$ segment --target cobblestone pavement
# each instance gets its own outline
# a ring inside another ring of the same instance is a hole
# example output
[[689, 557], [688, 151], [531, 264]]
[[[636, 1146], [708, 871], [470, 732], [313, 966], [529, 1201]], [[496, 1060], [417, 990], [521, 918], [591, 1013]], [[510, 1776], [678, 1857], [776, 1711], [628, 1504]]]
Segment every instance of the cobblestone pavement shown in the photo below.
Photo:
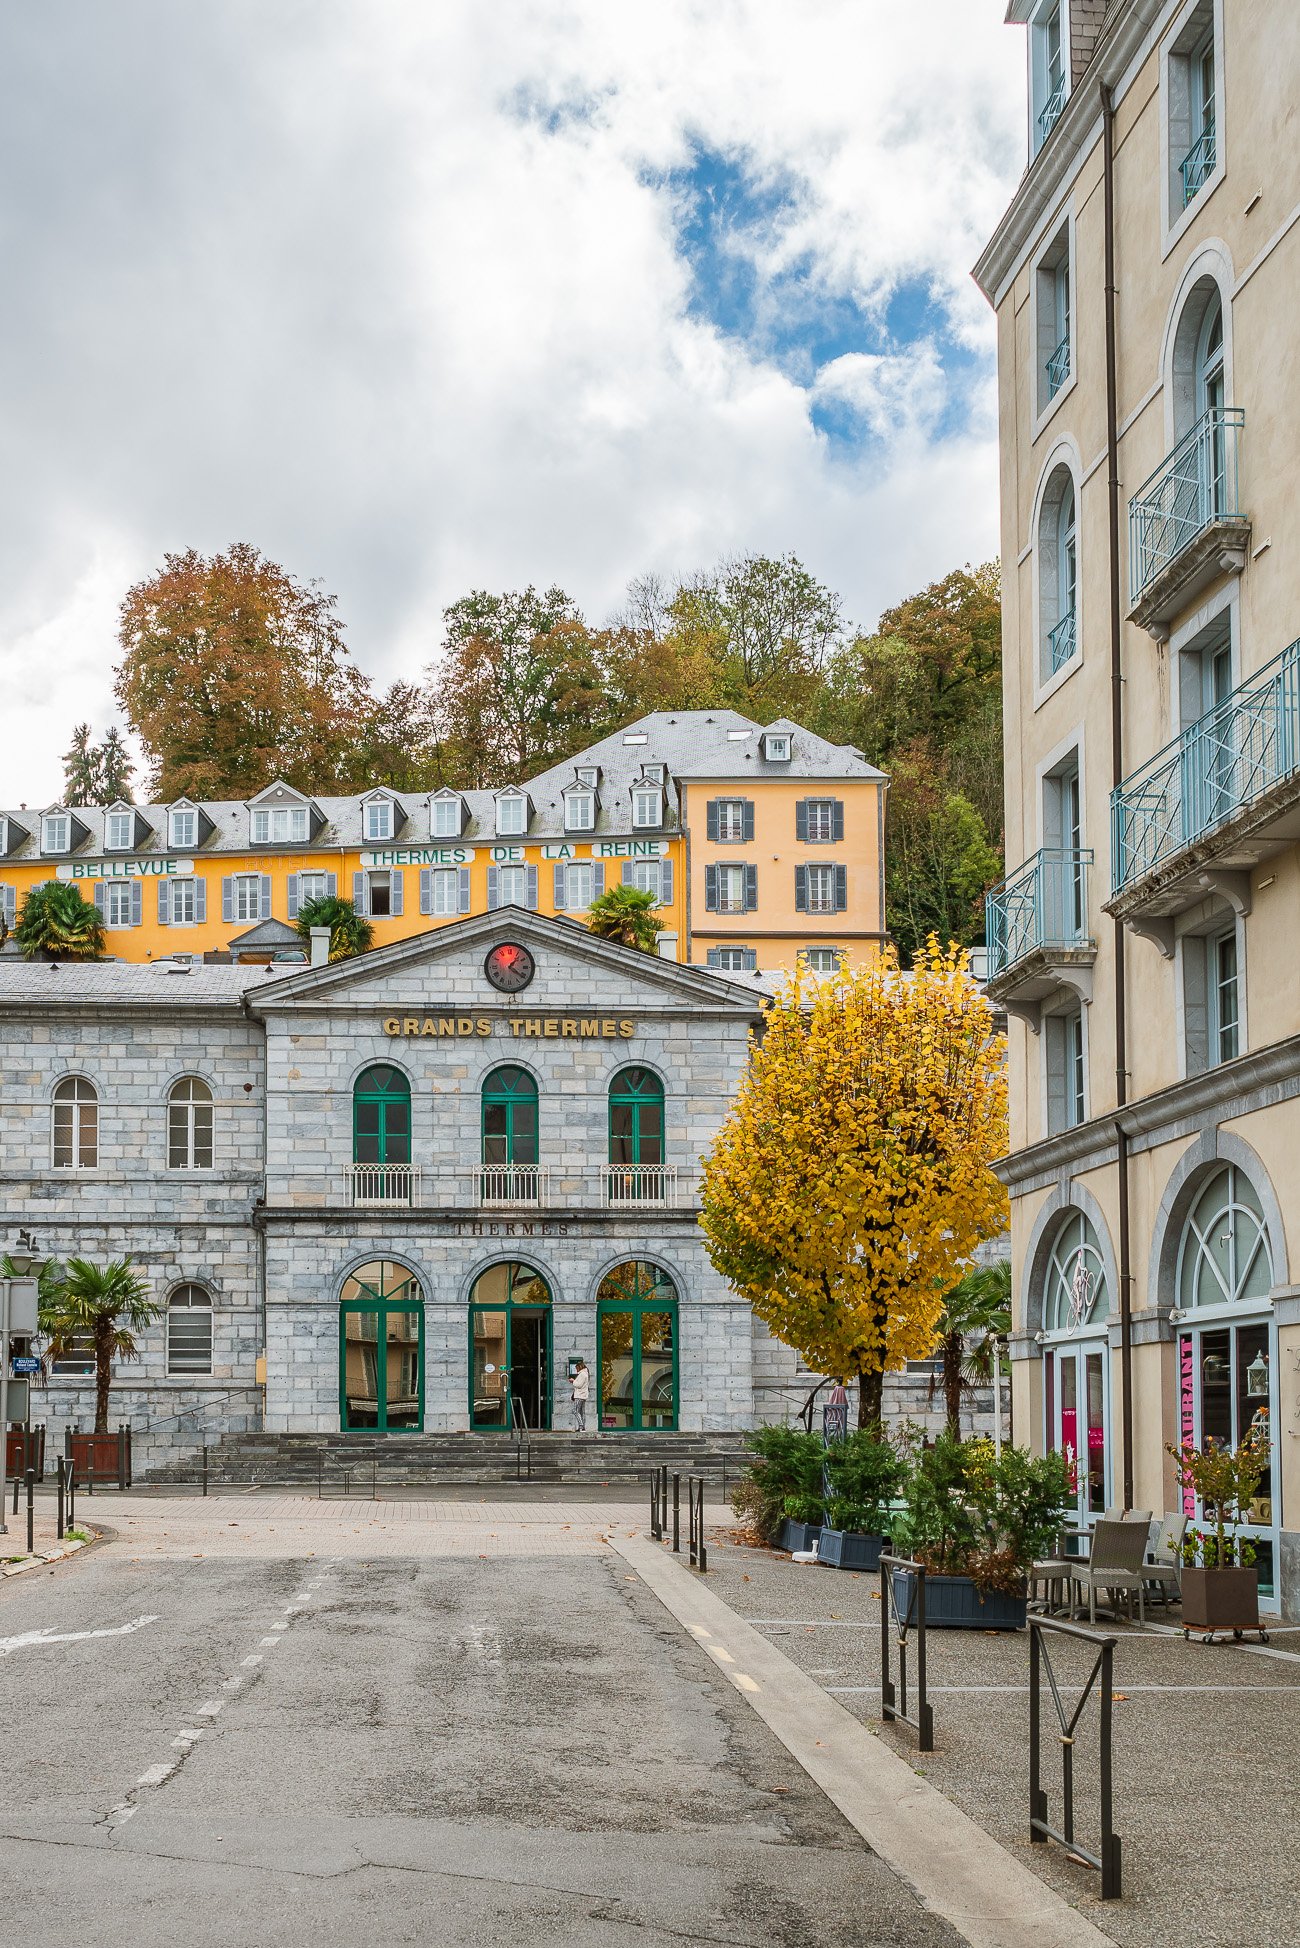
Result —
[[958, 1939], [871, 1851], [600, 1535], [630, 1510], [564, 1506], [447, 1511], [435, 1504], [349, 1506], [259, 1496], [255, 1506], [101, 1496], [92, 1515], [115, 1535], [54, 1569], [0, 1584], [0, 1703], [6, 1725], [6, 1790], [0, 1805], [0, 1907], [27, 1948], [128, 1938], [135, 1948], [329, 1948], [362, 1940], [439, 1947], [658, 1948], [708, 1942], [739, 1948], [957, 1948]]
[[[1115, 1824], [1123, 1843], [1124, 1899], [1102, 1905], [1092, 1869], [1073, 1865], [1059, 1848], [1027, 1844], [1028, 1644], [1026, 1633], [935, 1631], [929, 1636], [929, 1678], [937, 1750], [920, 1756], [905, 1728], [880, 1724], [880, 1605], [876, 1577], [793, 1564], [787, 1555], [741, 1547], [719, 1530], [709, 1545], [710, 1586], [851, 1712], [1119, 1943], [1131, 1948], [1293, 1948], [1300, 1940], [1295, 1890], [1300, 1782], [1300, 1632], [1274, 1631], [1270, 1647], [1206, 1647], [1160, 1631], [1105, 1625], [1118, 1635], [1114, 1740]], [[1094, 1709], [1082, 1722], [1074, 1764], [1082, 1788], [1078, 1831], [1083, 1844], [1095, 1843], [1097, 1758]], [[1066, 1684], [1087, 1673], [1086, 1648], [1062, 1642], [1052, 1654]], [[1045, 1740], [1045, 1774], [1054, 1813], [1059, 1809], [1060, 1745], [1054, 1737]]]

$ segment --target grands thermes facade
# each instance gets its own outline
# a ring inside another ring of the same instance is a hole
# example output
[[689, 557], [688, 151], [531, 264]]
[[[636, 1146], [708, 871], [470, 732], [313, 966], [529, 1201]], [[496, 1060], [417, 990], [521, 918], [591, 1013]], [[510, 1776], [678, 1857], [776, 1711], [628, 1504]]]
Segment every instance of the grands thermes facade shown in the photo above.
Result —
[[[114, 1414], [149, 1429], [151, 1455], [229, 1430], [469, 1430], [507, 1425], [511, 1393], [528, 1425], [565, 1424], [569, 1360], [581, 1354], [597, 1374], [593, 1418], [603, 1429], [733, 1430], [749, 1425], [777, 1353], [709, 1263], [699, 1225], [699, 1164], [737, 1088], [759, 1006], [755, 985], [601, 942], [576, 922], [510, 908], [464, 919], [347, 962], [306, 968], [0, 962], [0, 1223], [30, 1228], [47, 1254], [132, 1258], [166, 1315], [142, 1335], [143, 1363], [118, 1371]], [[92, 1393], [86, 1377], [65, 1370], [36, 1395], [35, 1418], [87, 1425]]]

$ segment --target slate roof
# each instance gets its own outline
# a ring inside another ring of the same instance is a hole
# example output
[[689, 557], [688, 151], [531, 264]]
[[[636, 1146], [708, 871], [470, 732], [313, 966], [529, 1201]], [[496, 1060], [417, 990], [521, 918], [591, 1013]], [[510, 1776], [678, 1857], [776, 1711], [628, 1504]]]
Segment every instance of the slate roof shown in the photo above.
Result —
[[251, 965], [193, 963], [186, 973], [164, 971], [169, 963], [109, 961], [93, 963], [28, 961], [0, 958], [0, 1012], [43, 1004], [163, 1004], [169, 1007], [227, 1005], [238, 1006], [247, 990], [283, 973], [286, 968]]
[[[883, 779], [884, 775], [851, 746], [837, 746], [785, 718], [764, 727], [732, 710], [652, 712], [523, 784], [534, 808], [525, 840], [565, 837], [562, 790], [574, 782], [578, 766], [600, 766], [599, 809], [594, 831], [567, 835], [579, 839], [632, 835], [631, 793], [646, 764], [666, 765], [665, 826], [636, 832], [639, 837], [664, 837], [680, 829], [675, 779], [741, 782], [767, 777], [818, 782]], [[211, 836], [192, 852], [196, 861], [225, 854], [292, 855], [463, 843], [485, 845], [496, 841], [496, 793], [489, 789], [461, 792], [467, 814], [459, 841], [432, 838], [428, 793], [392, 793], [407, 814], [404, 828], [390, 841], [371, 841], [364, 836], [362, 805], [382, 784], [382, 780], [362, 795], [303, 797], [318, 808], [326, 823], [313, 839], [297, 844], [252, 844], [247, 801], [197, 801], [216, 826]], [[0, 817], [12, 817], [33, 835], [7, 859], [0, 858], [0, 880], [7, 864], [39, 861], [53, 871], [64, 859], [114, 858], [102, 849], [107, 807], [50, 807], [0, 809]], [[90, 829], [91, 839], [72, 854], [55, 856], [40, 853], [40, 821], [46, 810], [68, 810]], [[136, 806], [152, 830], [151, 839], [119, 856], [132, 857], [169, 852], [166, 805]], [[790, 732], [793, 756], [789, 762], [771, 762], [762, 757], [760, 740], [763, 729]]]

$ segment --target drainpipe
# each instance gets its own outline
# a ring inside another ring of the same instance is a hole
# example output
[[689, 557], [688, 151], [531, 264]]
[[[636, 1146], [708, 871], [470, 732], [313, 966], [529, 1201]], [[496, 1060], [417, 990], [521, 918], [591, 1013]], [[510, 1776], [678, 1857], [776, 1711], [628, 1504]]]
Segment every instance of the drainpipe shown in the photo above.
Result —
[[[1104, 283], [1109, 551], [1111, 717], [1111, 788], [1118, 788], [1124, 776], [1120, 526], [1120, 488], [1118, 442], [1114, 188], [1115, 174], [1113, 97], [1109, 87], [1102, 84], [1105, 263]], [[1131, 1257], [1128, 1136], [1117, 1113], [1118, 1229], [1121, 1380], [1121, 1434], [1123, 1454], [1123, 1509], [1132, 1509], [1134, 1496]], [[1116, 1105], [1119, 1112], [1127, 1103], [1126, 933], [1122, 920], [1114, 922]]]

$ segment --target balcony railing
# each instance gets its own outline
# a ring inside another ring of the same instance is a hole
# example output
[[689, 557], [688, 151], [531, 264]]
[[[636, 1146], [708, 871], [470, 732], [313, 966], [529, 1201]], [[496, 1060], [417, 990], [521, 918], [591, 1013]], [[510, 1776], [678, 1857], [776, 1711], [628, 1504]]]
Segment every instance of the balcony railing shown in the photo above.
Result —
[[1214, 170], [1216, 163], [1216, 146], [1215, 127], [1212, 121], [1190, 149], [1180, 166], [1184, 209], [1192, 202]]
[[1160, 574], [1206, 528], [1216, 520], [1238, 518], [1238, 436], [1246, 415], [1240, 408], [1216, 408], [1203, 415], [1130, 502], [1131, 596], [1136, 603]]
[[1296, 642], [1192, 725], [1120, 785], [1112, 794], [1113, 895], [1117, 895], [1179, 852], [1209, 835], [1226, 821], [1296, 773], [1300, 760], [1300, 642]]
[[1067, 332], [1046, 362], [1047, 389], [1049, 401], [1056, 396], [1069, 378], [1071, 366], [1071, 356], [1070, 339]]
[[1092, 851], [1050, 848], [1039, 851], [986, 895], [986, 936], [989, 958], [989, 980], [995, 980], [1034, 951], [1085, 947], [1089, 944], [1087, 881]]
[[1062, 112], [1066, 99], [1066, 88], [1064, 74], [1057, 81], [1038, 117], [1039, 146], [1045, 143]]
[[1049, 632], [1047, 638], [1049, 669], [1050, 674], [1055, 674], [1067, 664], [1075, 654], [1077, 637], [1076, 610], [1072, 607]]
[[468, 1165], [446, 1169], [430, 1165], [365, 1165], [346, 1166], [344, 1177], [348, 1202], [355, 1208], [382, 1209], [400, 1208], [505, 1210], [602, 1206], [617, 1209], [677, 1206], [693, 1202], [697, 1194], [695, 1170], [673, 1164], [608, 1164]]

